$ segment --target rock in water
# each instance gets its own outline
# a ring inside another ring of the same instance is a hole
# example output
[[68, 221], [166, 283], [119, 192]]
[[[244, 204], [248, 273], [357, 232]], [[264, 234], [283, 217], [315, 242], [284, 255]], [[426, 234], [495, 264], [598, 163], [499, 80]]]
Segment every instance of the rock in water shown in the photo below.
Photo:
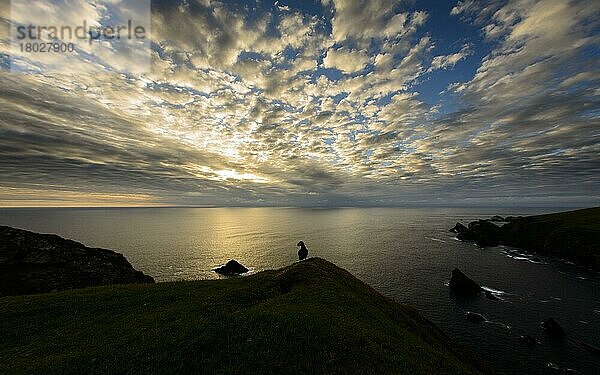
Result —
[[80, 243], [51, 234], [41, 234], [0, 225], [0, 295], [15, 295], [39, 293], [112, 284], [145, 283], [154, 283], [153, 278], [134, 269], [124, 256], [111, 250], [96, 248], [90, 248]]
[[248, 272], [248, 269], [234, 259], [228, 261], [225, 265], [215, 268], [214, 271], [220, 274], [227, 275], [237, 275], [242, 274]]
[[502, 231], [500, 227], [486, 220], [480, 220], [469, 223], [466, 231], [459, 232], [457, 236], [458, 239], [464, 241], [474, 241], [477, 245], [482, 247], [493, 246], [497, 246], [500, 244], [502, 236]]
[[482, 289], [477, 283], [468, 277], [462, 272], [456, 268], [452, 272], [452, 276], [449, 285], [452, 290], [458, 293], [466, 295], [470, 295], [474, 296], [478, 294]]
[[454, 227], [449, 230], [450, 232], [455, 233], [461, 233], [467, 231], [468, 229], [466, 226], [459, 222], [457, 222]]
[[564, 329], [560, 326], [556, 320], [552, 318], [548, 318], [547, 320], [541, 323], [542, 328], [551, 335], [559, 337], [566, 335]]
[[468, 321], [476, 323], [482, 323], [486, 321], [486, 318], [482, 315], [477, 313], [471, 312], [467, 312], [465, 316]]

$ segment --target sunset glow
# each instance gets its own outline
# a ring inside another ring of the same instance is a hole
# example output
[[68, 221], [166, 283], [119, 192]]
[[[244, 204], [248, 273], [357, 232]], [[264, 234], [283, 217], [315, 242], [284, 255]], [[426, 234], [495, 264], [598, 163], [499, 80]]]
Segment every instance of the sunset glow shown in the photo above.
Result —
[[[0, 205], [54, 205], [66, 198], [69, 204], [120, 205], [125, 200], [173, 205], [320, 205], [488, 204], [587, 204], [599, 202], [599, 135], [598, 2], [587, 1], [422, 2], [326, 0], [300, 2], [152, 1], [150, 38], [151, 71], [135, 72], [120, 58], [112, 43], [98, 44], [98, 53], [68, 55], [68, 70], [50, 71], [60, 57], [10, 55], [9, 46], [3, 46], [0, 97], [0, 185], [4, 187]], [[114, 5], [97, 6], [82, 0], [72, 2], [69, 19], [101, 23], [115, 13]], [[65, 15], [48, 8], [34, 13], [36, 1], [24, 8], [14, 7], [12, 17], [18, 20], [24, 11], [34, 24], [60, 22]], [[1, 16], [9, 24], [9, 9], [3, 8]], [[41, 192], [39, 196], [29, 194], [32, 185]]]

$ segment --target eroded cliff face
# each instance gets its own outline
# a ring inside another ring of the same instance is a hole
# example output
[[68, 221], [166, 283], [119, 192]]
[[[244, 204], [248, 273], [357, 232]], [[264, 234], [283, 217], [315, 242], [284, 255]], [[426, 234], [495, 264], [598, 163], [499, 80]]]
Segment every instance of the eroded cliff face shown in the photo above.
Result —
[[502, 244], [516, 247], [542, 254], [570, 260], [589, 268], [600, 270], [600, 231], [589, 228], [573, 227], [568, 222], [540, 220], [536, 217], [517, 219], [503, 227]]
[[600, 270], [600, 208], [592, 208], [552, 214], [513, 218], [500, 227], [488, 220], [479, 220], [469, 223], [467, 227], [459, 223], [449, 231], [457, 233], [457, 239], [476, 242], [480, 247], [496, 246], [501, 244], [521, 248], [525, 250], [545, 255], [553, 256], [573, 261], [590, 268]]
[[111, 250], [96, 248], [90, 248], [80, 243], [50, 234], [41, 234], [0, 225], [0, 296], [39, 293], [101, 285], [137, 283], [154, 283], [153, 278], [134, 269], [124, 256]]

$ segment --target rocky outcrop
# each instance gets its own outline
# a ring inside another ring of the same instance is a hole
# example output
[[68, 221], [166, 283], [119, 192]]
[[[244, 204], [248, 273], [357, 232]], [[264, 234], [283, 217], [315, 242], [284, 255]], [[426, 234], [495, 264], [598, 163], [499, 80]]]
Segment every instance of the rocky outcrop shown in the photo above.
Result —
[[593, 269], [600, 270], [600, 207], [552, 214], [523, 217], [507, 217], [503, 220], [508, 223], [501, 226], [496, 225], [489, 220], [480, 220], [474, 221], [465, 226], [459, 223], [450, 230], [457, 233], [457, 239], [465, 241], [471, 241], [482, 247], [502, 245], [506, 245], [545, 255], [558, 257], [576, 262], [582, 265]]
[[482, 323], [486, 321], [486, 318], [482, 315], [478, 313], [472, 312], [467, 312], [465, 315], [466, 319], [471, 322], [476, 323]]
[[460, 228], [457, 234], [457, 239], [465, 241], [473, 241], [478, 245], [482, 247], [493, 246], [497, 246], [501, 243], [502, 235], [502, 228], [487, 220], [479, 220], [469, 223], [466, 229]]
[[80, 243], [51, 234], [41, 234], [0, 225], [0, 296], [39, 293], [112, 284], [145, 283], [154, 283], [153, 278], [134, 269], [124, 256], [111, 250], [96, 248], [90, 248]]
[[452, 272], [452, 276], [449, 285], [451, 289], [457, 293], [471, 296], [475, 296], [481, 292], [482, 288], [474, 281], [467, 276], [461, 271], [456, 268]]
[[215, 268], [214, 271], [220, 274], [225, 275], [238, 275], [243, 274], [249, 271], [247, 268], [235, 260], [234, 261], [233, 259], [228, 261], [225, 265]]
[[461, 223], [459, 222], [457, 222], [454, 227], [449, 230], [451, 232], [456, 233], [460, 233], [465, 232], [469, 229]]
[[565, 335], [565, 331], [564, 330], [555, 319], [551, 318], [547, 319], [541, 323], [541, 327], [548, 333], [553, 336], [560, 337], [564, 336]]

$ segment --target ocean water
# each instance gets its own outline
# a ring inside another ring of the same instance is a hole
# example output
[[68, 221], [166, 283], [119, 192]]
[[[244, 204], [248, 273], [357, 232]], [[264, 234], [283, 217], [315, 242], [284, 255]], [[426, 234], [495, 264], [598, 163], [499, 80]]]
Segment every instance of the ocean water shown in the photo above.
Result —
[[[276, 208], [128, 208], [121, 209], [0, 209], [0, 224], [46, 233], [55, 233], [93, 247], [109, 248], [124, 254], [133, 265], [161, 282], [184, 279], [212, 279], [220, 277], [210, 270], [233, 257], [255, 272], [289, 265], [297, 259], [297, 241], [304, 240], [312, 256], [323, 257], [346, 269], [387, 296], [415, 307], [457, 342], [468, 348], [499, 372], [514, 374], [557, 374], [568, 368], [587, 374], [597, 373], [600, 363], [600, 356], [586, 351], [581, 342], [600, 346], [600, 274], [559, 260], [516, 254], [503, 247], [480, 249], [471, 244], [457, 241], [448, 230], [457, 221], [467, 222], [496, 215], [528, 215], [562, 210], [511, 208], [348, 208], [326, 209]], [[485, 287], [496, 292], [502, 301], [491, 301], [483, 297], [464, 300], [454, 295], [446, 285], [455, 266]], [[553, 316], [567, 331], [566, 339], [551, 339], [540, 329], [540, 321]], [[482, 324], [467, 322], [464, 315], [468, 310], [483, 314], [488, 321]], [[528, 333], [540, 342], [529, 348], [517, 338]]]

